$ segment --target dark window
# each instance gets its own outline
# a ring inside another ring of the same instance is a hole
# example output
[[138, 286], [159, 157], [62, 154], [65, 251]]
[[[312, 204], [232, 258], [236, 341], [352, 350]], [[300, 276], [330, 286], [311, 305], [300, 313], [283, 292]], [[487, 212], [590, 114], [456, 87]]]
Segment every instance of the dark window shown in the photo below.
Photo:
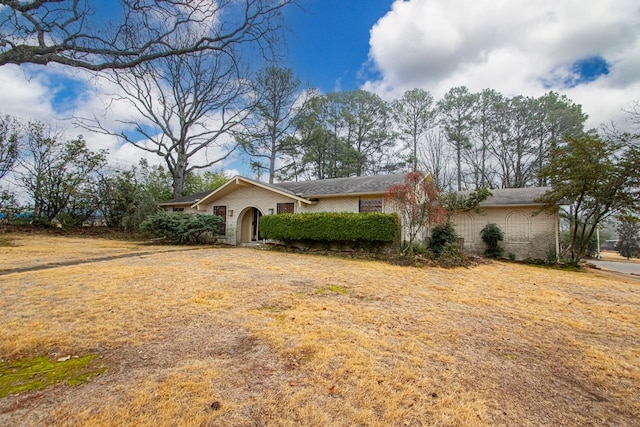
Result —
[[381, 197], [376, 199], [359, 199], [359, 212], [382, 212], [382, 201]]
[[184, 210], [184, 208], [177, 208], [175, 207], [171, 210], [174, 212], [183, 212]]
[[277, 214], [292, 213], [294, 213], [294, 203], [278, 203], [277, 206]]
[[225, 235], [226, 233], [226, 211], [227, 207], [225, 206], [214, 206], [213, 209], [213, 214], [222, 218], [223, 222], [220, 224], [219, 233], [221, 235]]

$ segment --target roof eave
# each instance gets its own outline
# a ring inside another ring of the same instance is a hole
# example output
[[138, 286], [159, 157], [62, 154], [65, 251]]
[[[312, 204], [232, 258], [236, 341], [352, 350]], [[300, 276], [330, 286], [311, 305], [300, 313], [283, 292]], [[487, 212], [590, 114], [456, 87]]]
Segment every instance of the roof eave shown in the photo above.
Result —
[[162, 202], [156, 204], [159, 206], [175, 206], [179, 205], [190, 206], [199, 201], [197, 199], [194, 203], [194, 201], [172, 202]]
[[360, 192], [358, 193], [345, 193], [323, 194], [307, 194], [300, 196], [305, 198], [312, 199], [330, 198], [339, 197], [350, 197], [373, 196], [384, 196], [384, 192]]
[[486, 205], [480, 204], [480, 208], [487, 208], [508, 207], [534, 207], [553, 206], [553, 205], [541, 203], [520, 203], [518, 204], [494, 204]]
[[209, 199], [214, 199], [215, 195], [223, 191], [228, 186], [235, 184], [241, 187], [244, 186], [255, 186], [281, 195], [295, 200], [301, 203], [310, 204], [314, 204], [309, 200], [290, 193], [288, 193], [270, 185], [255, 181], [239, 176], [235, 176], [220, 187], [205, 197], [201, 199], [192, 205], [192, 208], [197, 209], [199, 205], [207, 203]]

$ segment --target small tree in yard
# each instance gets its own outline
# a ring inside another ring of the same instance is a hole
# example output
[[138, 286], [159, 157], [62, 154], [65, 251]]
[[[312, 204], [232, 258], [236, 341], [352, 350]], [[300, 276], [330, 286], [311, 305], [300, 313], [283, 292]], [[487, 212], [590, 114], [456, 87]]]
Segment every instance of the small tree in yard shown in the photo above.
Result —
[[414, 243], [419, 233], [426, 227], [445, 224], [447, 213], [441, 204], [438, 190], [432, 180], [430, 175], [425, 175], [420, 172], [412, 172], [406, 175], [405, 182], [389, 187], [385, 193], [385, 201], [393, 206], [398, 213], [406, 233], [406, 244], [402, 253], [412, 254]]
[[541, 169], [540, 176], [548, 181], [552, 188], [538, 200], [553, 209], [557, 209], [557, 205], [569, 205], [568, 216], [570, 223], [570, 240], [568, 250], [568, 262], [576, 264], [588, 253], [591, 240], [598, 225], [611, 216], [628, 211], [637, 211], [640, 204], [640, 174], [640, 149], [636, 141], [611, 138], [605, 139], [592, 133], [579, 138], [567, 137], [564, 143], [552, 149], [549, 164]]
[[26, 195], [30, 197], [34, 210], [34, 221], [44, 224], [49, 224], [55, 219], [70, 225], [80, 224], [98, 210], [99, 202], [97, 195], [97, 174], [106, 164], [106, 149], [95, 152], [89, 149], [82, 136], [67, 142], [62, 142], [62, 135], [53, 131], [51, 127], [41, 122], [29, 122], [23, 142], [23, 154], [19, 160], [19, 170], [16, 175]]
[[616, 248], [622, 256], [626, 257], [628, 260], [632, 257], [640, 255], [640, 218], [628, 215], [620, 218], [618, 227], [616, 229], [619, 237], [616, 246]]
[[485, 255], [490, 258], [499, 258], [504, 254], [504, 249], [498, 243], [504, 240], [504, 235], [502, 231], [497, 224], [493, 223], [488, 223], [481, 231], [481, 237], [487, 248], [485, 251]]
[[457, 211], [462, 211], [467, 212], [472, 211], [476, 213], [481, 213], [480, 203], [493, 195], [486, 187], [480, 187], [475, 190], [467, 194], [465, 194], [458, 192], [450, 192], [446, 193], [441, 196], [442, 203], [447, 213], [447, 217], [450, 219]]

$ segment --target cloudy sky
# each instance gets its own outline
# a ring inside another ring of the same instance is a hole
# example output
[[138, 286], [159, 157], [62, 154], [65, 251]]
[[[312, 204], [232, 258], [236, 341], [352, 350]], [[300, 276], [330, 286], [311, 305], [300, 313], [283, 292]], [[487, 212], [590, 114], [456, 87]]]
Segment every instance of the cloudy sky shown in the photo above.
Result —
[[[325, 92], [361, 88], [375, 92], [389, 100], [398, 97], [406, 90], [417, 87], [427, 89], [438, 99], [452, 87], [464, 85], [474, 92], [491, 87], [508, 96], [522, 95], [538, 96], [550, 90], [560, 92], [581, 105], [590, 118], [587, 126], [596, 127], [602, 123], [622, 120], [622, 110], [635, 100], [640, 100], [640, 2], [636, 0], [374, 0], [303, 0], [306, 11], [292, 10], [286, 14], [290, 27], [287, 33], [288, 49], [284, 63], [293, 69], [308, 84]], [[109, 148], [115, 162], [126, 165], [135, 163], [143, 153], [110, 138], [90, 135], [73, 127], [70, 121], [61, 120], [79, 113], [103, 114], [111, 91], [93, 81], [86, 82], [83, 74], [59, 67], [28, 67], [0, 66], [0, 113], [52, 121], [72, 135], [83, 132], [93, 147]], [[225, 165], [230, 170], [245, 170], [249, 162], [236, 160]]]

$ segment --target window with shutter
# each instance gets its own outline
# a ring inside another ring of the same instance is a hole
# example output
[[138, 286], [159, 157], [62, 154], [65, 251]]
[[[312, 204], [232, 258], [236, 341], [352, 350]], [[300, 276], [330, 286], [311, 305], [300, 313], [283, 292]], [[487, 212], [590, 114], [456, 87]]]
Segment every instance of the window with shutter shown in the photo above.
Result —
[[294, 203], [278, 203], [277, 206], [277, 214], [292, 213], [294, 213]]
[[364, 212], [382, 212], [382, 198], [377, 198], [375, 199], [359, 199], [359, 212], [363, 213]]
[[222, 218], [223, 222], [220, 224], [219, 233], [221, 235], [225, 235], [226, 233], [226, 211], [227, 207], [225, 206], [214, 206], [213, 209], [213, 214]]

